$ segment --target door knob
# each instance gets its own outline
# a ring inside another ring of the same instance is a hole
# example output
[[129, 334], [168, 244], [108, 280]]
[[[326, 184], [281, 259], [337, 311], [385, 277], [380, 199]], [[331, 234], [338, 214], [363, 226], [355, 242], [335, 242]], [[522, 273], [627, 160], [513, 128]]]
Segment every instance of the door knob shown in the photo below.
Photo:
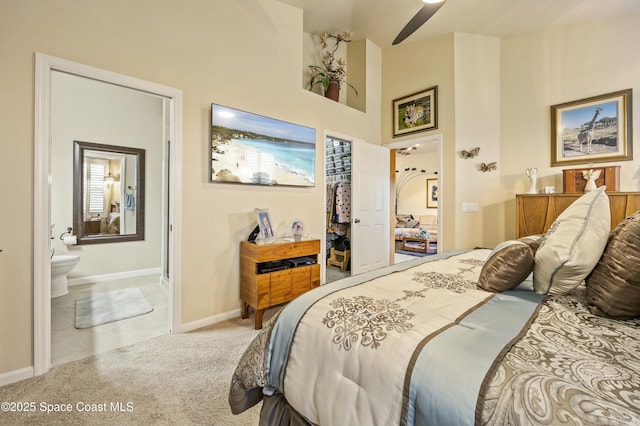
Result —
[[355, 218], [354, 221], [355, 224], [360, 223], [360, 219]]

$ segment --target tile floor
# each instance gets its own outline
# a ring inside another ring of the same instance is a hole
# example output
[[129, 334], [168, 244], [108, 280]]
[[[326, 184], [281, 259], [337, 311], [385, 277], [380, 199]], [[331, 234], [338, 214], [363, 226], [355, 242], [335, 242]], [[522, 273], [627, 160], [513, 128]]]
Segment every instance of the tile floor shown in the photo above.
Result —
[[[68, 295], [52, 299], [51, 344], [51, 355], [52, 365], [58, 365], [149, 339], [169, 332], [169, 291], [159, 283], [159, 276], [155, 274], [146, 276], [128, 278], [99, 283], [70, 286]], [[75, 300], [92, 294], [114, 290], [127, 288], [136, 287], [141, 289], [145, 297], [154, 310], [147, 314], [85, 329], [75, 329]]]

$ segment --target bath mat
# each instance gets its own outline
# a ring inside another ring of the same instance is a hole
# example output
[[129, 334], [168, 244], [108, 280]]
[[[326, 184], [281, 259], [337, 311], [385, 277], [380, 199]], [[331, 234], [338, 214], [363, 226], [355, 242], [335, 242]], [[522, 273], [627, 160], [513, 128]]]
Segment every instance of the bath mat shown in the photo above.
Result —
[[75, 328], [80, 329], [87, 328], [145, 314], [154, 311], [152, 307], [147, 301], [139, 288], [128, 288], [124, 289], [94, 294], [90, 296], [76, 299], [76, 313]]

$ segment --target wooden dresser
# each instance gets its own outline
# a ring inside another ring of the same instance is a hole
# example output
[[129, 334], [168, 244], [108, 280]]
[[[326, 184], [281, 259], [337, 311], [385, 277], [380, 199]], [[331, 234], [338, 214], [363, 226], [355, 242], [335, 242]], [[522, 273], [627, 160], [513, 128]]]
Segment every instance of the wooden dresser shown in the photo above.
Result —
[[[561, 193], [557, 194], [516, 194], [516, 238], [520, 238], [528, 235], [543, 234], [547, 231], [557, 217], [561, 213], [574, 201], [584, 194], [581, 193]], [[611, 229], [615, 228], [624, 218], [640, 209], [640, 192], [607, 192], [610, 201], [611, 217]]]
[[[261, 329], [264, 311], [270, 307], [288, 302], [300, 295], [320, 285], [320, 266], [318, 262], [318, 255], [320, 251], [320, 240], [315, 239], [295, 242], [288, 242], [260, 245], [243, 241], [240, 246], [240, 294], [242, 301], [242, 318], [249, 318], [249, 306], [255, 309], [255, 329]], [[292, 261], [304, 257], [313, 264]]]
[[89, 235], [100, 234], [101, 232], [101, 220], [99, 219], [92, 219], [88, 220], [84, 220], [84, 233], [85, 235]]

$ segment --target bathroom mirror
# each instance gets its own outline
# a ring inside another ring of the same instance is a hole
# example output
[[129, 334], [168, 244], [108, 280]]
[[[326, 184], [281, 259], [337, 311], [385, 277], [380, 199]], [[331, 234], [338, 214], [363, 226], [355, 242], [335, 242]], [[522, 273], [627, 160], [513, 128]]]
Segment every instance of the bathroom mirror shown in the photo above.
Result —
[[145, 150], [134, 148], [108, 145], [86, 142], [74, 141], [73, 182], [73, 232], [77, 238], [77, 244], [96, 244], [144, 240]]

